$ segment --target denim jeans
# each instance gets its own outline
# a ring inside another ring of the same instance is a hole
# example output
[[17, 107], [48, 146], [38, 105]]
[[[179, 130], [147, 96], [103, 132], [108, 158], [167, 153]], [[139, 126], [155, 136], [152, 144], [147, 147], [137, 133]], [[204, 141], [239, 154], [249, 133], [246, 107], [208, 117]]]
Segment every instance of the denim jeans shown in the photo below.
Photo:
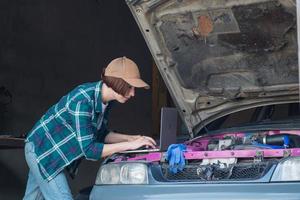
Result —
[[27, 184], [25, 194], [23, 200], [44, 200], [42, 199], [49, 200], [73, 200], [67, 180], [65, 176], [64, 172], [59, 173], [57, 176], [50, 181], [45, 180], [40, 173], [37, 161], [36, 160], [36, 155], [34, 151], [34, 144], [31, 142], [25, 144], [25, 155], [26, 161], [29, 167], [29, 172]]

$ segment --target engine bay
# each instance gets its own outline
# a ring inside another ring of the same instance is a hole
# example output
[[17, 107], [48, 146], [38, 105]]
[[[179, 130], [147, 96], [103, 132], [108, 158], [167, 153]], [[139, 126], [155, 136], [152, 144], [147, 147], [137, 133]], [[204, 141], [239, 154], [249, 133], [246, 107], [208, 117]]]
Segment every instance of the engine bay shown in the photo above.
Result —
[[165, 181], [209, 181], [232, 180], [251, 180], [260, 178], [265, 174], [282, 159], [293, 156], [300, 157], [300, 131], [296, 130], [288, 130], [286, 131], [280, 130], [244, 132], [221, 133], [197, 137], [184, 143], [187, 147], [184, 155], [186, 164], [183, 170], [177, 173], [173, 173], [168, 170], [168, 165], [165, 152], [155, 152], [131, 154], [117, 154], [110, 159], [111, 162], [144, 161], [160, 167], [161, 175]]

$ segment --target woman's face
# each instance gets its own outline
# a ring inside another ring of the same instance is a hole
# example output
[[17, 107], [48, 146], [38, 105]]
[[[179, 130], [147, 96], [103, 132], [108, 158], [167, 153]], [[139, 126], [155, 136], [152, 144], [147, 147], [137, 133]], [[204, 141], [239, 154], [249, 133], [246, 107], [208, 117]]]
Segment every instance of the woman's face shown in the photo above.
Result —
[[134, 87], [130, 87], [130, 89], [128, 93], [124, 96], [115, 92], [115, 99], [120, 103], [124, 103], [132, 97], [136, 96], [135, 95], [135, 89]]

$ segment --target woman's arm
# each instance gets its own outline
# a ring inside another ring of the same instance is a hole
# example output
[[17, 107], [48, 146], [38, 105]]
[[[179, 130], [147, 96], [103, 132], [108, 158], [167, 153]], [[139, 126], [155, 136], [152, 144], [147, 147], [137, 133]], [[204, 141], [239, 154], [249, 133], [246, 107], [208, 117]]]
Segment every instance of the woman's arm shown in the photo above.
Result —
[[155, 143], [148, 139], [148, 137], [139, 136], [139, 138], [131, 141], [129, 142], [122, 142], [111, 144], [104, 144], [101, 157], [106, 157], [118, 152], [120, 152], [128, 150], [132, 150], [137, 149], [143, 146], [148, 146], [152, 148], [155, 148]]
[[113, 131], [109, 132], [107, 136], [105, 137], [105, 141], [103, 142], [111, 144], [117, 143], [124, 142], [132, 141], [131, 140], [132, 137], [130, 135], [117, 133], [118, 132], [111, 132]]
[[152, 143], [156, 145], [156, 142], [150, 137], [138, 135], [133, 135], [123, 134], [115, 132], [110, 132], [105, 138], [105, 143], [111, 144], [123, 142], [128, 142], [133, 141], [142, 137], [143, 137], [148, 140]]

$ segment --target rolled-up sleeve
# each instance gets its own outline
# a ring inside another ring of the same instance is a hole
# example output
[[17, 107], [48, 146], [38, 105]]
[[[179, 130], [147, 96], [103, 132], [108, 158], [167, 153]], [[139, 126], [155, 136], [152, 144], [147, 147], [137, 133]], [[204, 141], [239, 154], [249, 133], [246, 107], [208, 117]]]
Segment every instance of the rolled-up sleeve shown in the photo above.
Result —
[[94, 130], [92, 126], [92, 108], [88, 101], [82, 101], [78, 102], [70, 103], [69, 108], [69, 112], [71, 115], [71, 119], [74, 129], [76, 133], [76, 137], [80, 147], [86, 159], [91, 160], [99, 160], [101, 157], [103, 149], [104, 144], [96, 141]]

